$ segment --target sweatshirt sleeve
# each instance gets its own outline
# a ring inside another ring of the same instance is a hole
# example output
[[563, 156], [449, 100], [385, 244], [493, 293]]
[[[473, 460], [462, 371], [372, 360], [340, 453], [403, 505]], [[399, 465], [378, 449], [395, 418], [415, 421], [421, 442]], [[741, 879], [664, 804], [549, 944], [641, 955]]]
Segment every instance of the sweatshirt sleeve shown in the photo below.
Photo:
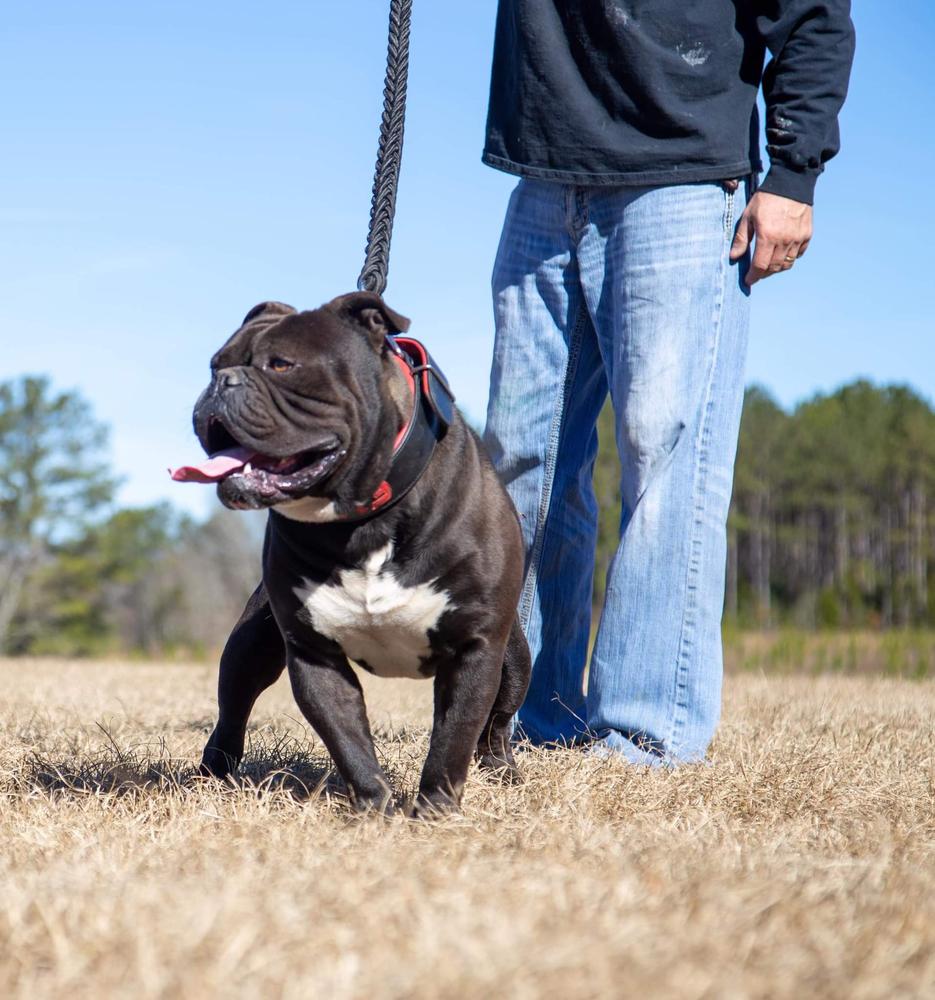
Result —
[[825, 163], [839, 151], [838, 115], [846, 96], [855, 43], [855, 32], [851, 21], [849, 0], [762, 0], [757, 26], [772, 56], [765, 70], [762, 83], [766, 107], [766, 134], [770, 168], [759, 189], [809, 204], [813, 201], [815, 183]]

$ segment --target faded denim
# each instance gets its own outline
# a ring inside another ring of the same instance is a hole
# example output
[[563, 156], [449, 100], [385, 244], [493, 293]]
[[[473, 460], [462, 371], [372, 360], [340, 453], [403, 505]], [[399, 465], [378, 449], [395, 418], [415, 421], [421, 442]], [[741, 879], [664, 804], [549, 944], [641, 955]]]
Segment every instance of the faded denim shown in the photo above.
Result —
[[[519, 612], [534, 660], [532, 685], [518, 717], [521, 733], [535, 743], [594, 741], [597, 752], [618, 752], [635, 763], [653, 764], [701, 761], [719, 721], [722, 677], [721, 622], [724, 594], [726, 525], [743, 394], [749, 296], [742, 280], [748, 262], [730, 264], [729, 248], [745, 199], [744, 184], [733, 194], [718, 183], [659, 187], [587, 188], [522, 179], [512, 194], [493, 275], [496, 332], [485, 442], [521, 516], [528, 561]], [[585, 690], [597, 511], [591, 480], [597, 447], [596, 420], [609, 389], [614, 408], [623, 500], [620, 541], [611, 568]]]

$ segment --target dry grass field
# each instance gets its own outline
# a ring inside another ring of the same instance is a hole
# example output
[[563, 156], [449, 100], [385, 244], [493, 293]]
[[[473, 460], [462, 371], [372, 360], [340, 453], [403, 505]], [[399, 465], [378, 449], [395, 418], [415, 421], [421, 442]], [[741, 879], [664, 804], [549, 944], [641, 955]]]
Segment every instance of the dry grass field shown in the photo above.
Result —
[[[525, 786], [505, 790], [471, 775], [463, 816], [432, 823], [356, 818], [347, 812], [320, 745], [300, 720], [284, 680], [260, 700], [245, 777], [236, 788], [196, 781], [192, 769], [213, 720], [214, 668], [184, 665], [0, 661], [0, 993], [1, 997], [344, 998], [550, 997], [891, 998], [935, 996], [935, 684], [859, 677], [767, 677], [745, 672], [728, 678], [724, 722], [708, 766], [650, 773], [565, 750], [524, 752]], [[429, 686], [377, 680], [367, 685], [371, 716], [389, 771], [411, 789], [427, 742]]]

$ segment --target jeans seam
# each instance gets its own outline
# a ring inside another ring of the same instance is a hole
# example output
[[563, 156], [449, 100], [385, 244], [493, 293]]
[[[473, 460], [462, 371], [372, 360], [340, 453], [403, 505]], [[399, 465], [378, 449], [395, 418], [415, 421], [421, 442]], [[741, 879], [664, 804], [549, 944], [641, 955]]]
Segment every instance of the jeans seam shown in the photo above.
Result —
[[[707, 463], [711, 429], [710, 420], [713, 408], [713, 390], [720, 348], [727, 270], [726, 254], [722, 252], [719, 279], [719, 291], [714, 310], [714, 336], [700, 424], [695, 443], [696, 458], [692, 490], [694, 514], [685, 584], [684, 612], [678, 647], [672, 719], [669, 736], [665, 744], [668, 756], [674, 759], [678, 758], [689, 706], [686, 698], [687, 686], [688, 659], [692, 648], [696, 621], [697, 602], [696, 598], [697, 582], [700, 567], [706, 492]], [[725, 246], [729, 238], [734, 201], [732, 192], [726, 192], [725, 219]]]
[[543, 549], [561, 438], [571, 387], [575, 379], [583, 334], [584, 320], [584, 304], [579, 303], [569, 345], [569, 350], [565, 368], [562, 394], [553, 415], [546, 452], [542, 488], [538, 510], [533, 544], [519, 609], [519, 618], [522, 629], [526, 633], [531, 611]]

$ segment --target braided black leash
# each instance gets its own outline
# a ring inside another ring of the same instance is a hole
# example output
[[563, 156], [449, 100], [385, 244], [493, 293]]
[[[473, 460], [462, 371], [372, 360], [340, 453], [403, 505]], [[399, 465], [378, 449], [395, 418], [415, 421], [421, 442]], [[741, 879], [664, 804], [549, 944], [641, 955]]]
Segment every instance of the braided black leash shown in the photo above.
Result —
[[388, 52], [384, 91], [384, 103], [373, 187], [370, 220], [364, 265], [358, 280], [358, 289], [382, 294], [386, 286], [398, 181], [403, 146], [412, 0], [391, 0], [390, 5]]

